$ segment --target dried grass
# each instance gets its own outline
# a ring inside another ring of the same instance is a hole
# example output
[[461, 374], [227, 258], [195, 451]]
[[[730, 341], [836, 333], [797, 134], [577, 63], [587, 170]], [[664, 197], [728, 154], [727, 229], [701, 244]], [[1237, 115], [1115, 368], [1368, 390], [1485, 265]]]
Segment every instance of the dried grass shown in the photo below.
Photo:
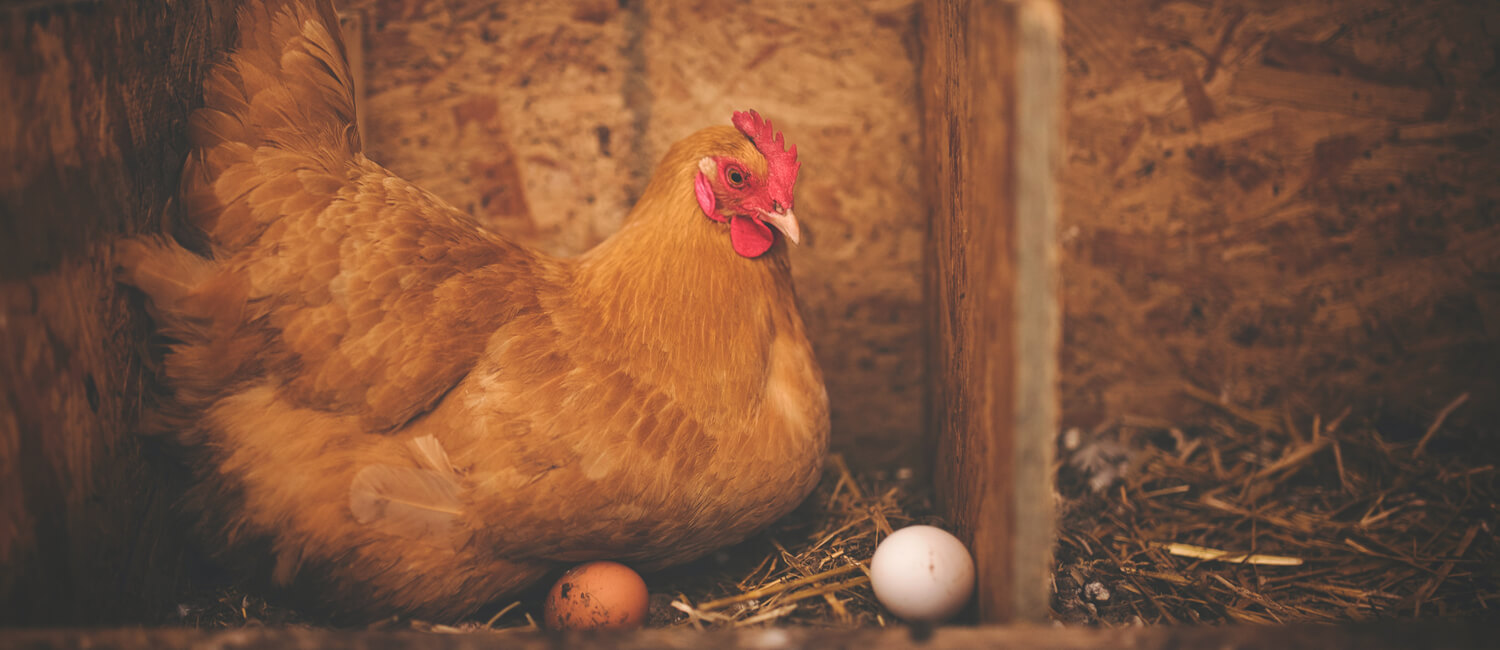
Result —
[[1232, 622], [1277, 623], [1490, 616], [1500, 594], [1500, 549], [1494, 530], [1497, 497], [1496, 450], [1481, 434], [1460, 427], [1438, 430], [1467, 396], [1460, 396], [1434, 418], [1424, 434], [1397, 441], [1374, 421], [1354, 422], [1347, 411], [1327, 422], [1315, 414], [1302, 430], [1288, 409], [1248, 409], [1222, 404], [1212, 395], [1190, 387], [1187, 393], [1219, 408], [1224, 414], [1192, 428], [1128, 421], [1100, 430], [1065, 456], [1087, 457], [1091, 446], [1106, 445], [1129, 450], [1129, 467], [1121, 480], [1096, 493], [1088, 485], [1092, 469], [1080, 463], [1065, 464], [1058, 475], [1063, 504], [1053, 613], [1062, 622], [1094, 624]]
[[890, 622], [876, 601], [869, 585], [868, 565], [877, 543], [895, 529], [916, 523], [941, 524], [931, 513], [930, 489], [914, 478], [910, 469], [864, 475], [852, 474], [840, 455], [833, 454], [818, 488], [798, 510], [751, 540], [704, 561], [655, 577], [659, 583], [674, 586], [659, 594], [650, 619], [653, 626], [691, 626], [700, 629], [765, 625], [794, 625], [828, 627], [883, 626]]

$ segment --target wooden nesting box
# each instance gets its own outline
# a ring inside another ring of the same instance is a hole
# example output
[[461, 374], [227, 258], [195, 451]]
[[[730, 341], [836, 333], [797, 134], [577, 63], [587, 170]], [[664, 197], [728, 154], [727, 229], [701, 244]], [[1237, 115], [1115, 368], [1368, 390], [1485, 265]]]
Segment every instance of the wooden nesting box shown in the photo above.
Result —
[[[361, 82], [361, 127], [371, 156], [519, 240], [559, 253], [579, 253], [613, 232], [671, 141], [749, 107], [771, 116], [803, 153], [798, 205], [809, 242], [793, 256], [799, 296], [833, 396], [834, 446], [862, 467], [898, 468], [926, 450], [943, 510], [978, 557], [981, 621], [1047, 617], [1054, 435], [1063, 425], [1090, 429], [1121, 421], [1168, 422], [1206, 408], [1257, 409], [1289, 400], [1284, 422], [1364, 404], [1409, 426], [1467, 390], [1473, 398], [1454, 418], [1480, 420], [1500, 403], [1500, 240], [1495, 88], [1500, 10], [1474, 3], [1326, 0], [1318, 3], [989, 0], [943, 0], [681, 6], [667, 1], [350, 0], [340, 3]], [[179, 479], [150, 461], [152, 446], [133, 437], [147, 329], [111, 281], [105, 246], [114, 236], [164, 229], [201, 73], [233, 37], [236, 0], [163, 5], [42, 0], [0, 8], [0, 149], [0, 372], [0, 623], [140, 621], [170, 606], [186, 563], [164, 505]]]

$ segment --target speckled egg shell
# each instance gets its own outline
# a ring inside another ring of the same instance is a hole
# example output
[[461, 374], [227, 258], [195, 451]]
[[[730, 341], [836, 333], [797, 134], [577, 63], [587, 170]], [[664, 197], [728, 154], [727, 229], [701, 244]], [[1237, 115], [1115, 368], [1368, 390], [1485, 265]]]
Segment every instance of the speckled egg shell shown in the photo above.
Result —
[[544, 624], [551, 630], [632, 629], [642, 626], [646, 618], [649, 602], [649, 595], [645, 583], [635, 571], [619, 563], [602, 561], [583, 564], [568, 570], [550, 590], [544, 605]]

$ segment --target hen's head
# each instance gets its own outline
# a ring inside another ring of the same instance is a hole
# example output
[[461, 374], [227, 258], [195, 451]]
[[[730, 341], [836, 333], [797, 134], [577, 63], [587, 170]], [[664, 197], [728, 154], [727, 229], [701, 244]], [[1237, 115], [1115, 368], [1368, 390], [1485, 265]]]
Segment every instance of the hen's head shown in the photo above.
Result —
[[705, 217], [728, 225], [731, 243], [735, 252], [744, 257], [758, 257], [770, 249], [774, 242], [772, 226], [795, 244], [801, 239], [799, 225], [792, 211], [794, 187], [799, 168], [795, 146], [785, 150], [784, 137], [755, 111], [734, 113], [733, 124], [739, 133], [717, 142], [697, 160], [694, 188], [698, 204]]

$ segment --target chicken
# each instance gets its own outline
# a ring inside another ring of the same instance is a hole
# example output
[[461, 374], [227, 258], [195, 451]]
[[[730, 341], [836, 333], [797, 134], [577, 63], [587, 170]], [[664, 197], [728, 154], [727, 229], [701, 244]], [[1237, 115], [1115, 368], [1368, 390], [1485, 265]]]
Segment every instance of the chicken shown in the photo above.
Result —
[[204, 81], [204, 105], [190, 117], [191, 152], [182, 176], [182, 202], [190, 236], [122, 239], [114, 248], [121, 282], [143, 291], [158, 333], [167, 343], [160, 374], [167, 393], [142, 426], [182, 447], [195, 475], [182, 506], [222, 556], [337, 614], [368, 617], [396, 614], [458, 618], [569, 563], [610, 558], [650, 572], [743, 539], [794, 508], [815, 485], [828, 443], [827, 393], [796, 306], [786, 242], [799, 239], [792, 194], [800, 164], [770, 123], [754, 112], [734, 113], [732, 125], [706, 128], [671, 146], [620, 231], [579, 258], [558, 259], [487, 231], [463, 213], [363, 156], [354, 121], [352, 85], [331, 8], [297, 1], [241, 9], [237, 48]]

